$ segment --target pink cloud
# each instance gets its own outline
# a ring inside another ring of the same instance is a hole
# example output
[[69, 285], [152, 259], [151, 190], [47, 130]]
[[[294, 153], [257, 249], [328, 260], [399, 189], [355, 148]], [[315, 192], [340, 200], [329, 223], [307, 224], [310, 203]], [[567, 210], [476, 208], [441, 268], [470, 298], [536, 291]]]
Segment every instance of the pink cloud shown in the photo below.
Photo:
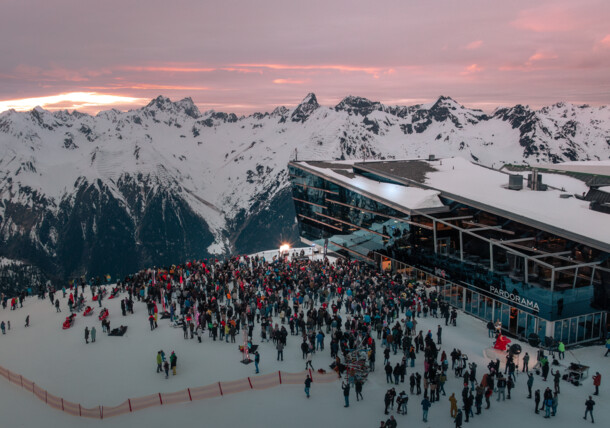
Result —
[[307, 83], [311, 80], [307, 79], [300, 80], [298, 79], [293, 79], [277, 78], [279, 79], [274, 79], [273, 82], [275, 84], [289, 84], [298, 85]]
[[517, 19], [513, 20], [510, 24], [517, 28], [540, 33], [559, 32], [569, 32], [585, 28], [590, 20], [589, 14], [587, 10], [580, 7], [575, 3], [562, 3], [549, 4], [547, 3], [528, 9], [523, 10], [519, 12]]
[[609, 47], [610, 49], [610, 34], [608, 34], [601, 40], [600, 40], [599, 44], [604, 47]]
[[536, 52], [536, 53], [529, 57], [528, 62], [557, 59], [559, 57], [555, 54], [546, 52]]
[[478, 49], [483, 45], [483, 41], [481, 40], [477, 40], [467, 44], [464, 48], [464, 49], [469, 50], [474, 50]]
[[481, 72], [482, 70], [483, 72], [483, 68], [478, 65], [479, 64], [474, 63], [470, 65], [464, 70], [459, 74], [465, 75], [469, 75]]

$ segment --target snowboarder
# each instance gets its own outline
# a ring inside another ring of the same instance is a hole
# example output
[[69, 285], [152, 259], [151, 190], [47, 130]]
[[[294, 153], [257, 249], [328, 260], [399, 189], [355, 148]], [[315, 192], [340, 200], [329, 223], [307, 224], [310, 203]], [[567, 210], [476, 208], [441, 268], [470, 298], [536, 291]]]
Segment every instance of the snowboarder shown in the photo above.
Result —
[[305, 386], [304, 390], [306, 394], [307, 398], [310, 398], [310, 389], [312, 381], [311, 377], [308, 374], [304, 382]]

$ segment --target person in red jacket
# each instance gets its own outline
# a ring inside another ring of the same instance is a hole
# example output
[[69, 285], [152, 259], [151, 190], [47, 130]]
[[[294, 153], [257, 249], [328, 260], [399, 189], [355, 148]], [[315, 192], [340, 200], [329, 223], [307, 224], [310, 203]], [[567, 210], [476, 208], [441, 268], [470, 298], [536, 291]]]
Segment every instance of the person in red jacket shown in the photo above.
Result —
[[594, 395], [599, 395], [599, 388], [601, 381], [601, 374], [598, 372], [596, 372], [592, 379], [593, 379], [593, 383], [595, 387], [595, 391]]

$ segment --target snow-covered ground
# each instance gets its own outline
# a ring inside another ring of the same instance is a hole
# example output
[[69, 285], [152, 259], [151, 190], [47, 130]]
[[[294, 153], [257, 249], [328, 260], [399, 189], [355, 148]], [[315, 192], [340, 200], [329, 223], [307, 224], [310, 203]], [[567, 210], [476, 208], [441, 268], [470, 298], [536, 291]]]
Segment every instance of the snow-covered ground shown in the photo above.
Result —
[[[125, 337], [109, 337], [102, 333], [97, 316], [99, 309], [96, 302], [94, 317], [85, 318], [79, 313], [73, 328], [62, 331], [62, 323], [68, 312], [66, 301], [58, 292], [63, 312], [57, 313], [48, 299], [27, 298], [22, 309], [14, 311], [0, 309], [0, 320], [11, 321], [12, 329], [0, 337], [0, 365], [24, 376], [54, 394], [87, 407], [117, 405], [126, 399], [161, 392], [168, 392], [254, 376], [254, 365], [243, 365], [236, 344], [214, 341], [205, 334], [201, 345], [195, 340], [184, 340], [182, 330], [169, 327], [169, 320], [160, 320], [158, 329], [150, 331], [145, 304], [135, 301], [134, 315], [121, 316], [120, 299], [106, 300], [102, 304], [109, 309], [111, 326], [127, 325], [129, 329]], [[43, 426], [79, 427], [87, 424], [120, 427], [154, 427], [193, 424], [215, 427], [263, 427], [288, 426], [293, 428], [340, 426], [375, 427], [388, 417], [383, 414], [383, 395], [390, 386], [385, 381], [382, 352], [379, 342], [376, 369], [363, 388], [364, 402], [356, 402], [353, 390], [349, 408], [344, 408], [340, 382], [312, 385], [311, 398], [306, 400], [302, 385], [284, 385], [261, 391], [254, 390], [190, 403], [156, 407], [101, 421], [77, 418], [50, 408], [30, 393], [0, 378], [0, 427], [28, 427]], [[559, 428], [583, 425], [584, 401], [594, 390], [590, 377], [578, 388], [562, 380], [557, 416], [548, 421], [535, 414], [533, 400], [526, 399], [526, 376], [519, 374], [512, 400], [498, 403], [493, 397], [491, 408], [471, 420], [470, 426], [493, 426], [497, 428], [512, 428], [516, 425], [533, 426], [538, 423]], [[443, 349], [449, 353], [454, 347], [460, 349], [479, 365], [479, 379], [485, 370], [490, 343], [484, 321], [459, 313], [457, 328], [443, 326]], [[605, 350], [600, 345], [567, 352], [564, 364], [577, 360], [602, 374], [602, 384], [594, 413], [598, 426], [610, 418], [610, 408], [607, 403], [610, 358], [603, 358]], [[410, 397], [407, 416], [394, 414], [400, 427], [452, 427], [447, 397], [441, 397], [441, 402], [432, 405], [427, 423], [422, 422], [421, 395]], [[283, 363], [276, 361], [276, 352], [272, 343], [261, 343], [261, 374], [277, 371], [300, 372], [306, 366], [301, 354], [299, 337], [289, 335]], [[161, 348], [168, 354], [175, 350], [178, 357], [178, 374], [167, 379], [156, 373], [156, 354]], [[331, 361], [327, 336], [325, 352], [317, 352], [313, 359], [314, 368], [327, 368]], [[449, 372], [446, 390], [460, 398], [461, 380]], [[84, 326], [97, 326], [97, 342], [84, 344]], [[419, 329], [435, 331], [440, 319], [419, 318]], [[534, 389], [552, 386], [552, 381], [544, 382], [536, 375]], [[407, 376], [414, 370], [424, 373], [421, 353], [414, 369], [408, 368]], [[393, 365], [400, 360], [401, 353], [390, 358]], [[396, 391], [409, 390], [408, 384], [400, 384]], [[258, 324], [253, 341], [260, 344]], [[29, 314], [31, 327], [25, 329], [24, 320]], [[525, 350], [535, 357], [535, 351], [522, 343]], [[91, 293], [85, 292], [90, 304]]]

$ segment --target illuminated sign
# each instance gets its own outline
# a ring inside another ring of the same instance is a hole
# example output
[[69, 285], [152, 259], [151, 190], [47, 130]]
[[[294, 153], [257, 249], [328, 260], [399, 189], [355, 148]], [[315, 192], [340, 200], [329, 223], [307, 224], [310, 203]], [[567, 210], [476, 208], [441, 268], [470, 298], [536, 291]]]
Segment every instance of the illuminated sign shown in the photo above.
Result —
[[529, 299], [507, 291], [499, 289], [493, 286], [490, 286], [490, 292], [507, 300], [511, 301], [524, 307], [539, 311], [539, 307], [538, 303], [534, 301]]

